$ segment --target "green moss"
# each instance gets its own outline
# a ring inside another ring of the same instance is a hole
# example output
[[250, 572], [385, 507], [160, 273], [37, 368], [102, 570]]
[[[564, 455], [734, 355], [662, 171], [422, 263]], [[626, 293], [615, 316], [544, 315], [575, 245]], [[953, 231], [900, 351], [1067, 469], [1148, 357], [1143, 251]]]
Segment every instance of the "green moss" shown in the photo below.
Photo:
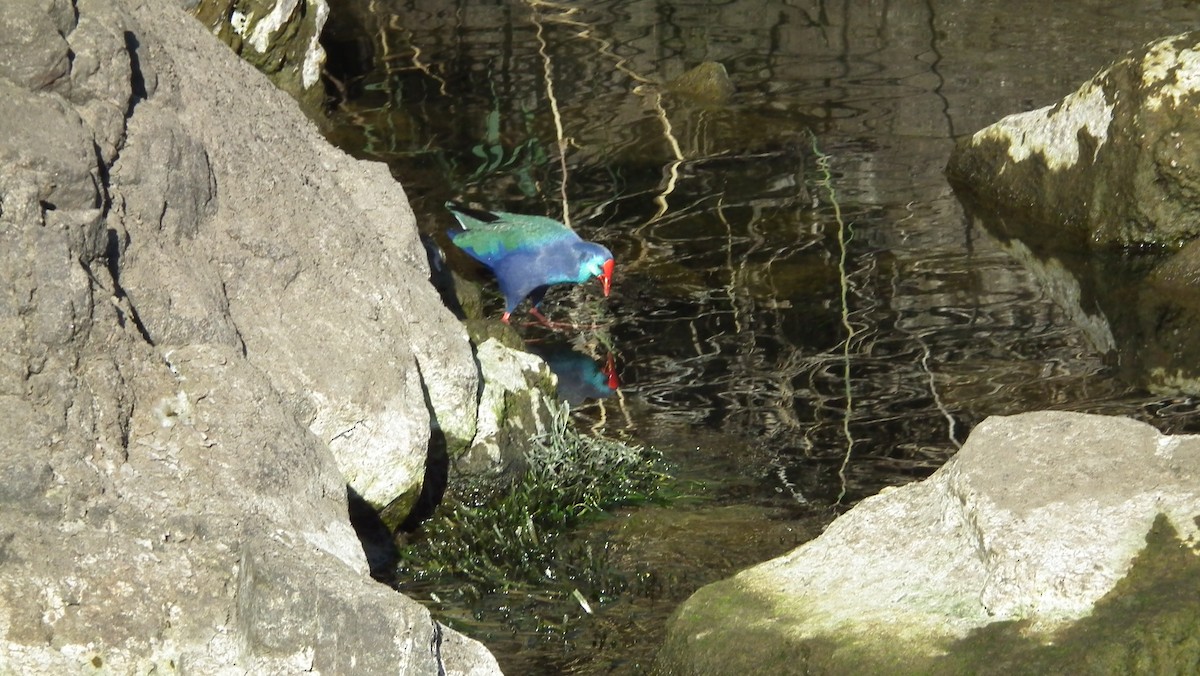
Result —
[[795, 670], [806, 662], [798, 645], [786, 636], [784, 627], [769, 620], [775, 615], [770, 603], [759, 595], [742, 588], [735, 578], [703, 587], [675, 613], [669, 623], [669, 633], [652, 672], [659, 676], [681, 676], [687, 674], [772, 674], [803, 673]]
[[514, 328], [495, 319], [469, 319], [463, 322], [469, 337], [474, 345], [481, 345], [488, 340], [494, 338], [503, 345], [511, 349], [525, 351], [525, 343]]
[[930, 671], [930, 648], [889, 634], [890, 627], [867, 627], [859, 624], [843, 635], [806, 637], [801, 635], [804, 627], [794, 619], [805, 614], [802, 608], [781, 616], [777, 599], [772, 599], [732, 578], [703, 588], [689, 599], [671, 620], [668, 637], [652, 672], [659, 676], [681, 676], [685, 674], [790, 673], [832, 674], [924, 674]]
[[462, 316], [467, 320], [479, 320], [484, 318], [483, 290], [480, 284], [469, 280], [456, 272], [450, 271], [451, 288], [454, 298], [462, 312]]
[[397, 497], [380, 511], [380, 518], [387, 527], [393, 531], [400, 527], [411, 512], [416, 504], [421, 494], [421, 484], [414, 487]]

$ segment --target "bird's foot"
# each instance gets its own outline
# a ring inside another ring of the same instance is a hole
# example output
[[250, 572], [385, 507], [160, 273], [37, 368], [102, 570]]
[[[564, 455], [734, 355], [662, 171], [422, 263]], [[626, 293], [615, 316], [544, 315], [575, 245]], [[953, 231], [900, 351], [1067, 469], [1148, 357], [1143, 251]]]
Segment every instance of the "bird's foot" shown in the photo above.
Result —
[[531, 308], [528, 313], [538, 321], [525, 324], [529, 326], [539, 325], [555, 331], [564, 331], [572, 328], [572, 324], [566, 323], [554, 322], [550, 320], [536, 308]]
[[539, 325], [556, 332], [589, 330], [597, 330], [603, 326], [596, 324], [582, 325], [571, 322], [556, 322], [548, 319], [545, 315], [535, 308], [533, 308], [528, 312], [538, 321], [534, 322], [527, 322], [525, 326], [537, 326]]

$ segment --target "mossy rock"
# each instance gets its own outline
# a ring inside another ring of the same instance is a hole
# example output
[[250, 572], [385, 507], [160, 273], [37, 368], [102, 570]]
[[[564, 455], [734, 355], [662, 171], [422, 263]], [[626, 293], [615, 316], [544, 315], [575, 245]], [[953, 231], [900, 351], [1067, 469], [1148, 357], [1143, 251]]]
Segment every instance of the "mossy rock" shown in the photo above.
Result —
[[806, 635], [802, 611], [780, 612], [787, 599], [773, 599], [733, 578], [702, 588], [677, 611], [653, 672], [661, 675], [763, 673], [849, 674], [864, 673], [919, 674], [1033, 674], [1196, 673], [1200, 660], [1200, 557], [1162, 514], [1146, 536], [1146, 547], [1134, 560], [1129, 572], [1094, 608], [1092, 615], [1050, 633], [1037, 632], [1024, 622], [995, 622], [979, 628], [964, 638], [931, 637], [922, 644], [912, 641], [899, 626], [847, 627], [843, 634]]
[[328, 13], [328, 6], [324, 1], [294, 0], [289, 11], [286, 0], [200, 0], [191, 11], [217, 37], [228, 45], [243, 59], [268, 76], [276, 86], [290, 94], [313, 119], [318, 119], [324, 100], [324, 89], [319, 77], [325, 54], [317, 41]]
[[666, 87], [668, 91], [699, 103], [710, 105], [719, 105], [727, 103], [732, 97], [736, 90], [725, 67], [717, 62], [703, 62], [668, 83]]

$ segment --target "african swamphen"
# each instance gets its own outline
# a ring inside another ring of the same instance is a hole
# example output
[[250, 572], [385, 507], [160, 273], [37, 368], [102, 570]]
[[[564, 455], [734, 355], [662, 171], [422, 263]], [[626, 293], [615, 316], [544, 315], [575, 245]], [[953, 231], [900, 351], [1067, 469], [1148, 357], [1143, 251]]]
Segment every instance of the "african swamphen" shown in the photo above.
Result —
[[532, 305], [530, 312], [543, 323], [550, 324], [537, 308], [550, 285], [570, 283], [581, 284], [596, 276], [601, 280], [604, 296], [610, 294], [614, 265], [613, 255], [605, 246], [583, 240], [565, 224], [546, 217], [476, 210], [448, 201], [446, 205], [464, 229], [448, 232], [452, 242], [459, 248], [492, 270], [506, 299], [506, 308], [501, 320], [508, 323], [512, 313], [525, 298], [530, 298]]

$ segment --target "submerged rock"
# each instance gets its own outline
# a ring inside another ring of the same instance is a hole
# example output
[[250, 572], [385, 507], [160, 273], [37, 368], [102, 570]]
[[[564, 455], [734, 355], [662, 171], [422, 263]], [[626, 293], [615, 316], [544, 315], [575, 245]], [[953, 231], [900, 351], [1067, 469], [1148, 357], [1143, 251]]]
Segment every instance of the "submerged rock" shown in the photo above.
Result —
[[723, 64], [716, 62], [703, 62], [666, 84], [666, 89], [671, 92], [688, 98], [694, 101], [710, 105], [718, 105], [726, 103], [731, 99], [736, 90]]
[[991, 204], [1027, 215], [1035, 220], [1075, 230], [1081, 238], [1100, 243], [1130, 244], [1143, 243], [1176, 244], [1200, 235], [1200, 116], [1196, 115], [1200, 97], [1200, 32], [1191, 32], [1150, 43], [1105, 68], [1074, 92], [1053, 105], [1007, 117], [958, 142], [946, 170], [954, 184]]
[[[1195, 595], [1179, 591], [1168, 604], [1155, 578], [1192, 590], [1200, 576], [1197, 518], [1200, 514], [1200, 436], [1163, 436], [1147, 425], [1127, 419], [1058, 412], [1042, 412], [987, 419], [977, 427], [958, 455], [928, 479], [870, 497], [834, 522], [821, 536], [786, 555], [700, 590], [678, 610], [657, 666], [658, 673], [1054, 673], [1095, 667], [1098, 673], [1119, 673], [1137, 665], [1174, 674], [1196, 663], [1200, 650], [1188, 634], [1200, 615]], [[1130, 624], [1127, 615], [1134, 607], [1140, 624]]]

